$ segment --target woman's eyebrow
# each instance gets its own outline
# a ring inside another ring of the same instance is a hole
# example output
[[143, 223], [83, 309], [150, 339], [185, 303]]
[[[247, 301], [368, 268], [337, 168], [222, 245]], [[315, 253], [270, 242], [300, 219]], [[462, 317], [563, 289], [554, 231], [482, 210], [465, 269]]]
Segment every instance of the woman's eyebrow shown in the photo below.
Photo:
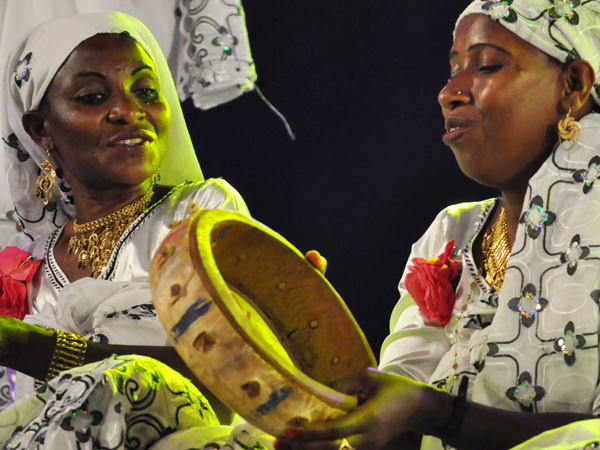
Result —
[[[489, 47], [494, 49], [500, 52], [511, 55], [510, 54], [510, 52], [503, 48], [499, 46], [493, 44], [487, 43], [476, 43], [467, 48], [467, 52], [468, 52], [485, 47]], [[459, 55], [457, 51], [451, 51], [449, 57], [451, 59], [455, 56]]]
[[151, 71], [153, 70], [151, 66], [149, 65], [141, 65], [132, 71], [131, 74], [132, 76], [135, 75], [141, 71], [147, 69]]
[[105, 75], [101, 73], [97, 72], [82, 72], [77, 74], [72, 78], [71, 82], [73, 82], [81, 78], [90, 77], [95, 77], [101, 79], [106, 79]]

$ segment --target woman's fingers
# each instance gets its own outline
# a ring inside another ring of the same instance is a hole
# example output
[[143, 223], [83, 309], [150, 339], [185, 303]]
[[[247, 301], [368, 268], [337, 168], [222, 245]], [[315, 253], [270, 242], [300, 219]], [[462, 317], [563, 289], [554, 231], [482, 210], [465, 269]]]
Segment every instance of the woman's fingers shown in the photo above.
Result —
[[323, 274], [325, 273], [327, 266], [327, 259], [321, 256], [319, 252], [315, 250], [310, 250], [305, 254], [305, 258], [316, 268]]

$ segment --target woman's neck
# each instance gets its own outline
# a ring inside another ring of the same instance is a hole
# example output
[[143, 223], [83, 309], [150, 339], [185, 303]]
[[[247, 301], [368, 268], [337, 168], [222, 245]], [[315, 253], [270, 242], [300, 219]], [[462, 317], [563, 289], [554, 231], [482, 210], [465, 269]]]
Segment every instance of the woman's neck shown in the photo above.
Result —
[[81, 189], [73, 188], [73, 195], [76, 207], [78, 223], [87, 223], [104, 217], [141, 198], [148, 190], [152, 184], [151, 180], [147, 180], [138, 186], [118, 187], [103, 190]]

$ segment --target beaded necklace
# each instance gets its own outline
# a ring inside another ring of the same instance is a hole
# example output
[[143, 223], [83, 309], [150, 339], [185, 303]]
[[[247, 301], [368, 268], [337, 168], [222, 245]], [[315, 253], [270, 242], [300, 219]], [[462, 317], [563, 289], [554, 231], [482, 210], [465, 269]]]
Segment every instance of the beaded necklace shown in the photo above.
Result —
[[[143, 197], [104, 217], [84, 224], [78, 224], [76, 219], [73, 224], [74, 235], [70, 238], [67, 249], [68, 254], [78, 255], [78, 269], [84, 269], [91, 265], [93, 270], [92, 277], [97, 278], [107, 264], [118, 241], [126, 230], [149, 205], [155, 189], [151, 186]], [[91, 232], [90, 236], [86, 238], [84, 234]]]

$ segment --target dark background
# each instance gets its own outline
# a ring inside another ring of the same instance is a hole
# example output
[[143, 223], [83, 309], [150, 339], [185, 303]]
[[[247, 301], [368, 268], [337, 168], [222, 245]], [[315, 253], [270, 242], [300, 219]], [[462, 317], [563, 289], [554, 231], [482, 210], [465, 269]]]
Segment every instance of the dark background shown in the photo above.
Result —
[[298, 139], [290, 141], [282, 124], [254, 92], [210, 111], [198, 111], [187, 101], [184, 109], [205, 177], [223, 176], [241, 192], [255, 218], [279, 232], [303, 252], [317, 248], [329, 261], [327, 277], [344, 299], [367, 336], [376, 356], [388, 331], [389, 316], [398, 298], [397, 286], [413, 243], [421, 236], [440, 210], [450, 204], [487, 198], [497, 194], [466, 178], [460, 171], [451, 152], [440, 140], [445, 128], [436, 96], [449, 76], [448, 58], [455, 20], [469, 1], [402, 2], [397, 0], [347, 1], [306, 0], [296, 2], [277, 0], [248, 0], [244, 2], [250, 42], [258, 74], [258, 85], [267, 98], [287, 117]]

